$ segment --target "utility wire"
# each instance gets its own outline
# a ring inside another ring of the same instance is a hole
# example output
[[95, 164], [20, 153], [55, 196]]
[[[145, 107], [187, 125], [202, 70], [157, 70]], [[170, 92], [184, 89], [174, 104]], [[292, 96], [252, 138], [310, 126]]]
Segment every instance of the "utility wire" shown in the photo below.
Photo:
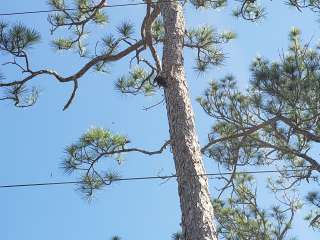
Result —
[[[10, 16], [19, 15], [36, 14], [47, 13], [56, 12], [67, 11], [71, 11], [80, 10], [77, 8], [66, 8], [62, 10], [57, 9], [47, 10], [42, 10], [26, 11], [18, 12], [4, 13], [0, 13], [0, 16]], [[141, 2], [137, 3], [130, 3], [120, 4], [106, 5], [100, 8], [113, 8], [120, 7], [133, 6], [144, 5], [149, 4], [146, 2]], [[183, 2], [186, 0], [168, 0], [166, 1], [161, 1], [162, 2]], [[159, 3], [161, 2], [159, 1], [155, 1], [151, 3]]]
[[[46, 186], [59, 185], [63, 185], [78, 184], [85, 183], [82, 181], [61, 181], [57, 182], [46, 182], [34, 183], [20, 184], [4, 185], [0, 185], [0, 189], [3, 188], [9, 188], [30, 187]], [[177, 175], [173, 174], [175, 175], [152, 176], [139, 177], [121, 178], [117, 178], [110, 180], [110, 183], [114, 182], [123, 181], [129, 181], [144, 180], [165, 179], [177, 178]], [[272, 170], [250, 171], [244, 171], [236, 172], [236, 174], [259, 174], [285, 172], [295, 172], [300, 170], [298, 169], [289, 169], [287, 170]], [[223, 172], [219, 173], [210, 173], [199, 175], [196, 176], [206, 176], [211, 177], [216, 176], [227, 175], [231, 175], [234, 173], [232, 172]]]

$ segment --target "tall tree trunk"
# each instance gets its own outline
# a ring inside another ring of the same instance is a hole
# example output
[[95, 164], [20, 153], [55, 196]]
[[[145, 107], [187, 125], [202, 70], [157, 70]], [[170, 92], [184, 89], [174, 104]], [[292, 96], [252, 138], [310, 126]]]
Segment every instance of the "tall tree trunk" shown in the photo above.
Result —
[[202, 175], [205, 173], [203, 165], [202, 157], [195, 128], [194, 117], [184, 71], [183, 46], [185, 26], [182, 6], [178, 2], [172, 1], [164, 1], [161, 6], [161, 13], [163, 17], [165, 29], [165, 36], [162, 61], [163, 65], [163, 76], [166, 81], [165, 95], [171, 142], [174, 159], [175, 163], [180, 201], [180, 205], [182, 214], [182, 220], [181, 224], [184, 240], [216, 240], [216, 232], [213, 223], [213, 209], [209, 193], [207, 176]]

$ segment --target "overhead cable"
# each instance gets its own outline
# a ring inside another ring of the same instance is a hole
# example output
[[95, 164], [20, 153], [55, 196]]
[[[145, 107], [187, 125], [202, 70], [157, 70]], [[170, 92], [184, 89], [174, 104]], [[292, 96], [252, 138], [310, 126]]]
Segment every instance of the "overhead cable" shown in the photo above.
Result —
[[[49, 186], [56, 185], [61, 185], [80, 184], [85, 182], [80, 180], [78, 181], [64, 181], [48, 182], [28, 183], [18, 184], [0, 185], [0, 188], [10, 188], [29, 187]], [[289, 172], [294, 172], [301, 171], [301, 169], [289, 169], [287, 170], [271, 170], [249, 171], [242, 171], [234, 173], [232, 172], [210, 173], [199, 175], [196, 176], [206, 176], [211, 177], [224, 175], [241, 174], [259, 174]], [[113, 182], [126, 181], [149, 180], [160, 179], [164, 180], [166, 179], [177, 178], [178, 176], [174, 174], [173, 175], [151, 176], [139, 177], [117, 178], [108, 181], [111, 183]]]
[[[70, 11], [75, 11], [80, 9], [78, 8], [66, 8], [64, 9], [58, 9], [40, 10], [28, 11], [14, 12], [4, 13], [0, 13], [0, 16], [6, 16], [23, 15], [34, 14], [49, 13], [53, 12]], [[118, 4], [106, 5], [101, 8], [110, 8], [123, 7], [132, 6], [145, 5], [149, 3], [144, 2], [140, 2], [138, 3], [130, 3]], [[169, 1], [161, 1], [162, 2], [182, 2], [185, 0], [177, 0], [171, 1], [171, 0]], [[161, 2], [159, 1], [155, 1], [151, 3], [159, 3]]]

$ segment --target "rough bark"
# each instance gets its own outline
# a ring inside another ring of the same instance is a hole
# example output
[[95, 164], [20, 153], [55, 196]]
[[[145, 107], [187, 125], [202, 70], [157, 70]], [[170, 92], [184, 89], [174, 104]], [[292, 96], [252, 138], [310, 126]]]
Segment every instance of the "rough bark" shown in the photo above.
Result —
[[166, 1], [161, 4], [161, 13], [163, 17], [165, 29], [165, 36], [162, 61], [163, 65], [162, 74], [166, 81], [165, 94], [166, 103], [172, 149], [175, 163], [180, 201], [180, 205], [182, 214], [182, 220], [181, 224], [184, 240], [216, 240], [216, 232], [213, 223], [213, 209], [208, 188], [208, 182], [207, 177], [203, 175], [205, 173], [199, 144], [195, 128], [194, 117], [184, 71], [183, 46], [185, 27], [183, 12], [181, 5], [173, 1]]

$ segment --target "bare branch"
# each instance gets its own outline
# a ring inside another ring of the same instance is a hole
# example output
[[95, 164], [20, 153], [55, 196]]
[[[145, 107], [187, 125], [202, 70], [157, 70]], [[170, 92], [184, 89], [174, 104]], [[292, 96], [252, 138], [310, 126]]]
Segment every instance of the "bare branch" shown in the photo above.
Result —
[[228, 136], [213, 140], [214, 141], [211, 141], [206, 145], [202, 148], [201, 147], [201, 152], [204, 153], [208, 148], [217, 143], [226, 141], [232, 139], [238, 138], [243, 136], [247, 136], [261, 129], [262, 129], [268, 125], [269, 125], [279, 120], [279, 117], [274, 117], [258, 125], [252, 127], [245, 131]]
[[73, 90], [69, 99], [65, 105], [63, 109], [64, 112], [68, 107], [69, 107], [73, 100], [75, 96], [78, 86], [78, 81], [76, 80], [74, 80]]

